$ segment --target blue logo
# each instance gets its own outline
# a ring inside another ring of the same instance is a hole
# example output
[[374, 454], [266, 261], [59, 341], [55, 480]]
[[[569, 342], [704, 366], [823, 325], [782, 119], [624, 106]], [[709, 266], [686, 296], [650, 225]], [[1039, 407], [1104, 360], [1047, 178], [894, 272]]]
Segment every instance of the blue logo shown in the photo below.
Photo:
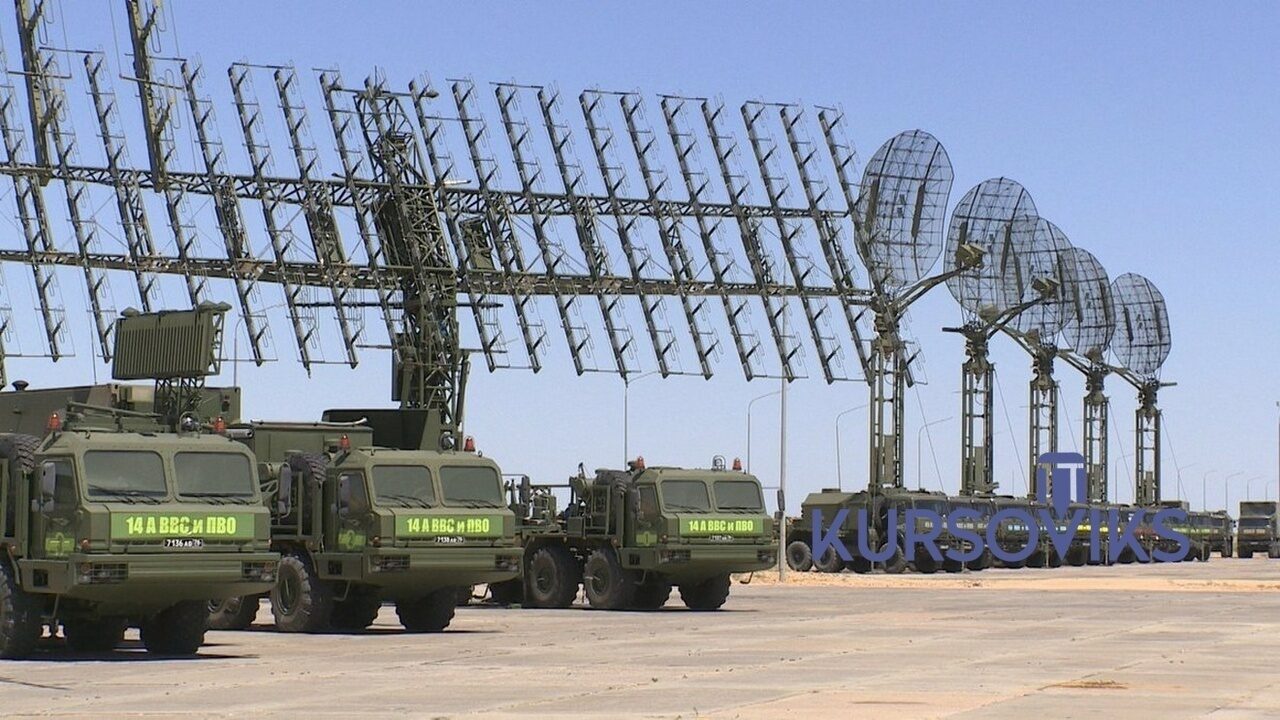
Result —
[[[1105, 561], [1115, 564], [1128, 554], [1139, 562], [1184, 560], [1191, 547], [1190, 538], [1176, 527], [1188, 523], [1185, 510], [1169, 507], [1154, 511], [1144, 508], [1101, 508], [1088, 503], [1084, 457], [1076, 452], [1041, 454], [1037, 463], [1036, 505], [1011, 505], [986, 514], [971, 506], [949, 507], [945, 513], [934, 509], [943, 498], [917, 497], [923, 508], [905, 500], [902, 510], [895, 505], [875, 509], [878, 522], [872, 523], [866, 507], [857, 509], [855, 549], [847, 546], [850, 509], [839, 509], [829, 526], [823, 526], [823, 512], [815, 508], [812, 519], [812, 552], [816, 559], [832, 548], [845, 563], [857, 557], [873, 562], [888, 562], [899, 552], [911, 563], [922, 549], [934, 561], [971, 562], [989, 551], [992, 557], [1008, 565], [1019, 565], [1038, 552], [1053, 553], [1064, 559], [1070, 552], [1084, 552], [1083, 537], [1088, 536], [1088, 559], [1096, 564]], [[1021, 547], [1008, 548], [1001, 540], [1011, 541]], [[871, 540], [879, 537], [878, 548]]]

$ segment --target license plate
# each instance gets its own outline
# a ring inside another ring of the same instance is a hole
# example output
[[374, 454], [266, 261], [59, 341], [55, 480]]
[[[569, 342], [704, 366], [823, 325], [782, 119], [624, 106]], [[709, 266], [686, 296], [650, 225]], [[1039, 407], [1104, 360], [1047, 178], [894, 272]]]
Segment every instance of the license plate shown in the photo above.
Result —
[[183, 549], [194, 548], [200, 548], [204, 547], [204, 543], [203, 539], [197, 538], [169, 538], [164, 541], [164, 548], [179, 548]]
[[438, 544], [462, 544], [466, 542], [465, 538], [461, 536], [437, 536], [434, 541]]

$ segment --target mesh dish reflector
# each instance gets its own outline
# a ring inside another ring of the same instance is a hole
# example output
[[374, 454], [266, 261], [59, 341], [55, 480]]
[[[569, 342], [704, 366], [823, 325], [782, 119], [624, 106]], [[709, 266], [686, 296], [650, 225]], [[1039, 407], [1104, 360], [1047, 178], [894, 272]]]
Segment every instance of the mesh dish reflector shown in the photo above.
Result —
[[1067, 347], [1093, 360], [1101, 361], [1110, 343], [1115, 327], [1115, 318], [1110, 281], [1105, 269], [1091, 253], [1079, 247], [1072, 247], [1064, 255], [1072, 266], [1076, 279], [1071, 292], [1066, 298], [1072, 307], [1072, 318], [1063, 326], [1062, 337]]
[[941, 252], [946, 208], [953, 178], [953, 171], [946, 151], [936, 138], [921, 129], [897, 134], [878, 149], [866, 166], [854, 210], [858, 251], [877, 287], [884, 290], [894, 290], [918, 281], [932, 268]]
[[1165, 301], [1159, 290], [1145, 277], [1132, 273], [1119, 275], [1112, 283], [1111, 289], [1115, 310], [1115, 331], [1112, 337], [1110, 348], [1118, 363], [1136, 374], [1147, 377], [1155, 377], [1171, 351], [1170, 330]]
[[1034, 202], [1026, 189], [1014, 180], [1002, 177], [985, 180], [972, 188], [962, 197], [952, 213], [947, 239], [946, 256], [954, 267], [958, 267], [957, 254], [962, 246], [975, 245], [984, 251], [982, 264], [948, 279], [946, 285], [966, 313], [973, 316], [1004, 312], [1033, 297], [1028, 259], [1033, 245], [1035, 225], [1032, 221], [1038, 217]]
[[194, 310], [128, 315], [117, 320], [112, 375], [116, 380], [167, 379], [210, 376], [217, 373], [217, 352], [224, 309], [199, 308]]
[[1054, 280], [1059, 287], [1054, 298], [1032, 305], [1016, 316], [1011, 323], [1012, 327], [1020, 333], [1035, 336], [1040, 344], [1051, 344], [1066, 323], [1074, 317], [1074, 305], [1072, 301], [1076, 291], [1077, 275], [1069, 252], [1072, 247], [1066, 235], [1053, 223], [1041, 217], [1018, 220], [1021, 225], [1030, 225], [1020, 231], [1032, 235], [1031, 250], [1024, 255], [1030, 276], [1034, 278], [1046, 278]]

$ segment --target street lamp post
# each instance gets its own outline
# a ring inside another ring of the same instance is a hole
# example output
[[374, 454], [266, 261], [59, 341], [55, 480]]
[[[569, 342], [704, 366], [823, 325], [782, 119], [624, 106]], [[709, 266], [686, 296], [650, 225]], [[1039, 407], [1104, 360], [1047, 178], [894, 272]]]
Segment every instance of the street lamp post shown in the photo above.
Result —
[[1229, 484], [1231, 480], [1244, 474], [1244, 470], [1239, 472], [1233, 473], [1225, 477], [1223, 481], [1224, 487], [1224, 510], [1230, 515], [1229, 506]]
[[[917, 439], [917, 462], [916, 466], [917, 472], [917, 484], [918, 488], [923, 489], [922, 481], [921, 460], [921, 448], [923, 432], [930, 426], [946, 422], [952, 419], [952, 415], [942, 419], [924, 423], [918, 430]], [[939, 480], [941, 484], [941, 478]]]
[[653, 375], [658, 374], [658, 371], [650, 371], [639, 375], [632, 379], [626, 374], [623, 375], [624, 387], [624, 459], [623, 466], [626, 467], [626, 463], [630, 461], [629, 446], [629, 387], [632, 382], [637, 382], [646, 377]]
[[752, 415], [752, 409], [755, 403], [761, 400], [781, 394], [779, 389], [756, 397], [749, 401], [747, 411], [746, 464], [746, 472], [751, 473], [751, 441], [752, 435], [751, 431]]
[[1206, 512], [1207, 510], [1207, 477], [1219, 471], [1215, 470], [1210, 470], [1202, 475], [1202, 504]]
[[844, 410], [837, 414], [835, 418], [835, 447], [837, 467], [837, 487], [842, 490], [841, 440], [840, 427], [840, 421], [842, 417], [852, 412], [864, 409], [868, 406], [865, 402], [864, 404]]
[[1252, 485], [1252, 481], [1257, 480], [1263, 477], [1260, 475], [1255, 475], [1248, 478], [1244, 481], [1246, 484], [1246, 500], [1253, 500]]

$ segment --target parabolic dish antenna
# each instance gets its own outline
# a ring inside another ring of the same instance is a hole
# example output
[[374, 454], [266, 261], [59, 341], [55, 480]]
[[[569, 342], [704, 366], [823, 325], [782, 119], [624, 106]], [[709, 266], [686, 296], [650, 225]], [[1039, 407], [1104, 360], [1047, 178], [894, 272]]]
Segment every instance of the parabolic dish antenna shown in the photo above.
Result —
[[878, 291], [891, 291], [905, 287], [923, 278], [936, 262], [941, 251], [946, 208], [953, 178], [953, 171], [946, 151], [936, 138], [923, 130], [911, 130], [896, 135], [881, 146], [867, 164], [854, 210], [859, 253]]
[[1126, 273], [1116, 278], [1110, 286], [1115, 312], [1115, 331], [1112, 337], [1110, 348], [1119, 364], [1142, 377], [1155, 378], [1171, 350], [1170, 330], [1164, 298], [1158, 289], [1145, 277], [1132, 273]]
[[1110, 281], [1104, 268], [1092, 254], [1080, 247], [1073, 247], [1064, 254], [1076, 276], [1076, 281], [1065, 297], [1072, 307], [1072, 316], [1062, 329], [1062, 337], [1066, 347], [1091, 360], [1102, 361], [1115, 328], [1115, 318]]
[[966, 313], [976, 317], [993, 317], [1013, 308], [1030, 298], [1032, 277], [1027, 266], [1035, 235], [1035, 224], [1027, 221], [1038, 217], [1034, 202], [1028, 192], [1016, 181], [1004, 177], [985, 180], [972, 188], [963, 196], [953, 211], [947, 238], [946, 257], [959, 267], [958, 255], [964, 246], [977, 246], [984, 251], [982, 263], [948, 279], [945, 283]]
[[1032, 238], [1031, 248], [1024, 256], [1030, 278], [1049, 278], [1057, 283], [1057, 293], [1052, 297], [1030, 306], [1014, 317], [1010, 323], [1013, 329], [1024, 335], [1035, 335], [1035, 341], [1042, 344], [1051, 343], [1062, 329], [1074, 316], [1074, 305], [1072, 301], [1076, 291], [1077, 276], [1070, 252], [1072, 247], [1066, 235], [1053, 223], [1041, 217], [1018, 219], [1019, 229], [1015, 230], [1016, 234], [1030, 234]]

